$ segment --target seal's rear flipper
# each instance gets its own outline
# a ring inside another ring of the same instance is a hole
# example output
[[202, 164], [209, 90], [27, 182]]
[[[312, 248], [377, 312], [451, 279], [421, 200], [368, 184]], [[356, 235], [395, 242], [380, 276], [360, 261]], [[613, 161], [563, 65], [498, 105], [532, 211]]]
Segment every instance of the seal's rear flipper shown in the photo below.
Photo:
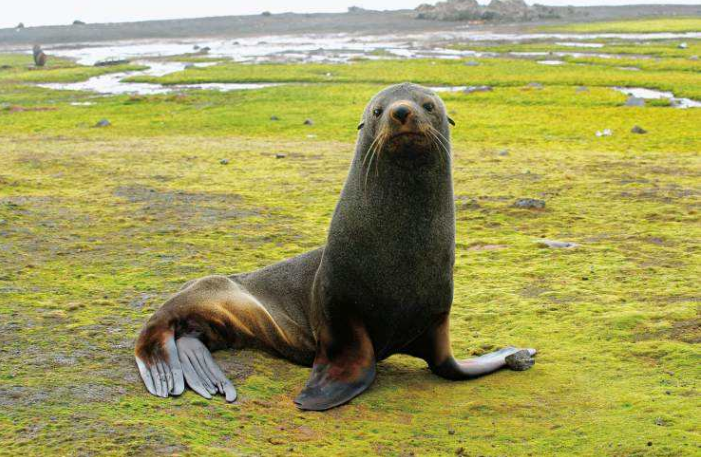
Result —
[[372, 344], [366, 331], [363, 326], [351, 324], [349, 334], [343, 335], [336, 335], [333, 339], [326, 335], [321, 336], [311, 375], [302, 391], [295, 400], [296, 407], [303, 410], [323, 411], [346, 403], [364, 391], [372, 384], [376, 373], [374, 352]]
[[181, 394], [184, 390], [184, 380], [183, 373], [172, 331], [167, 331], [162, 335], [163, 341], [162, 343], [154, 341], [149, 351], [141, 350], [136, 350], [136, 362], [143, 381], [150, 393], [161, 397], [176, 396]]

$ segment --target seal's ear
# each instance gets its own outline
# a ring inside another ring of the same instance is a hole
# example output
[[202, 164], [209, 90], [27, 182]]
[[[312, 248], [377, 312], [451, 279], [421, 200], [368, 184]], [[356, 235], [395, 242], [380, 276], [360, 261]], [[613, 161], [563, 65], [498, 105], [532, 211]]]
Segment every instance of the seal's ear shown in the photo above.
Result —
[[455, 126], [456, 124], [454, 120], [452, 118], [448, 117], [448, 121], [451, 125]]
[[359, 130], [360, 130], [364, 127], [365, 123], [363, 122], [359, 124], [357, 128]]

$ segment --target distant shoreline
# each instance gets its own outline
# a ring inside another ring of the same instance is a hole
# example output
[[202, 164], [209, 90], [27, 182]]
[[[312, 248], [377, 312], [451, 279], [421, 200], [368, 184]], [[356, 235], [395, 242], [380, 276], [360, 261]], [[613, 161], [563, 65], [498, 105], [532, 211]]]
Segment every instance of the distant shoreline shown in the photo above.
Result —
[[[266, 15], [223, 16], [191, 19], [155, 20], [132, 22], [31, 27], [30, 23], [23, 29], [8, 28], [0, 29], [0, 47], [19, 46], [37, 44], [52, 45], [87, 42], [106, 42], [148, 39], [180, 39], [200, 37], [216, 37], [231, 38], [268, 35], [350, 33], [377, 35], [452, 30], [465, 26], [466, 22], [452, 22], [415, 19], [415, 10], [374, 11], [362, 10], [348, 13], [289, 13]], [[583, 16], [575, 22], [629, 19], [649, 17], [701, 16], [701, 5], [634, 5], [624, 6], [609, 6], [575, 7]], [[525, 28], [537, 25], [573, 22], [572, 18], [566, 20], [555, 20], [507, 24], [499, 23], [470, 26], [475, 29]]]

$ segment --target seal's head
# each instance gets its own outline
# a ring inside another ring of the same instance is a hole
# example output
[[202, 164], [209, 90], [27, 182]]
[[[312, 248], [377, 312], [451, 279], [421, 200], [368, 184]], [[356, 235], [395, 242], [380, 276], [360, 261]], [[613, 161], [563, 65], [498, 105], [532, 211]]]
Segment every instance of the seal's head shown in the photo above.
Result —
[[445, 106], [440, 98], [428, 88], [410, 83], [404, 83], [388, 87], [376, 95], [368, 104], [363, 115], [363, 120], [358, 128], [361, 132], [360, 140], [369, 155], [386, 156], [386, 160], [413, 160], [419, 163], [430, 163], [434, 157], [442, 157], [449, 152], [449, 131], [448, 124], [455, 124], [447, 115]]

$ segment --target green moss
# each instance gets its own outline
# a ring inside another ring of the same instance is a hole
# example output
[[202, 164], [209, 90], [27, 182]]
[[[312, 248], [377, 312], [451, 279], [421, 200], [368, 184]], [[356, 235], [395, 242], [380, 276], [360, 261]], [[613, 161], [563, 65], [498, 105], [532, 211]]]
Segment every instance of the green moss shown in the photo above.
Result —
[[[483, 59], [480, 68], [440, 62], [371, 62], [349, 65], [222, 66], [170, 76], [168, 82], [196, 75], [237, 81], [265, 77], [296, 82], [256, 91], [221, 93], [202, 91], [147, 97], [107, 97], [48, 90], [0, 79], [0, 96], [14, 105], [56, 108], [48, 111], [0, 111], [0, 455], [155, 455], [454, 455], [694, 455], [698, 448], [698, 275], [698, 189], [701, 111], [658, 106], [624, 108], [625, 96], [601, 85], [654, 85], [681, 93], [693, 93], [699, 82], [694, 71], [645, 70], [628, 75], [604, 64], [558, 70], [527, 62]], [[229, 406], [220, 398], [205, 402], [191, 392], [167, 401], [146, 394], [130, 355], [133, 340], [145, 319], [185, 281], [203, 275], [251, 270], [321, 245], [352, 154], [357, 123], [367, 99], [384, 84], [405, 79], [458, 85], [489, 83], [497, 86], [493, 92], [442, 94], [458, 126], [452, 130], [458, 231], [452, 335], [456, 355], [471, 357], [511, 343], [539, 348], [538, 364], [526, 373], [504, 372], [470, 382], [454, 383], [432, 376], [421, 361], [402, 356], [383, 361], [374, 387], [349, 405], [324, 414], [300, 414], [291, 403], [310, 370], [253, 350], [215, 353], [239, 391], [240, 402]], [[521, 196], [546, 199], [546, 209], [532, 212], [511, 206]], [[572, 250], [541, 249], [536, 242], [543, 237], [580, 243]], [[46, 81], [59, 69], [30, 70]], [[113, 122], [110, 128], [92, 128], [103, 117]], [[647, 135], [630, 134], [633, 124], [649, 130]], [[597, 138], [595, 131], [611, 128], [614, 136]], [[526, 87], [531, 80], [546, 83], [542, 90]], [[589, 92], [578, 92], [573, 85], [587, 83]], [[90, 98], [92, 106], [69, 105]]]
[[348, 64], [266, 64], [256, 65], [229, 63], [192, 71], [177, 72], [161, 77], [137, 76], [128, 79], [129, 81], [174, 84], [226, 82], [235, 83], [263, 82], [284, 83], [355, 83], [388, 84], [409, 80], [422, 84], [440, 86], [486, 85], [499, 86], [523, 86], [533, 82], [555, 85], [624, 86], [636, 86], [671, 90], [684, 96], [701, 98], [701, 87], [696, 62], [690, 61], [684, 65], [677, 64], [673, 71], [669, 68], [660, 68], [655, 71], [633, 72], [618, 67], [603, 71], [593, 65], [575, 65], [549, 66], [532, 61], [518, 59], [482, 58], [479, 66], [466, 66], [462, 60], [361, 61]]
[[662, 18], [599, 22], [546, 26], [539, 27], [539, 31], [554, 32], [579, 33], [671, 33], [697, 32], [701, 30], [701, 18], [697, 17]]

